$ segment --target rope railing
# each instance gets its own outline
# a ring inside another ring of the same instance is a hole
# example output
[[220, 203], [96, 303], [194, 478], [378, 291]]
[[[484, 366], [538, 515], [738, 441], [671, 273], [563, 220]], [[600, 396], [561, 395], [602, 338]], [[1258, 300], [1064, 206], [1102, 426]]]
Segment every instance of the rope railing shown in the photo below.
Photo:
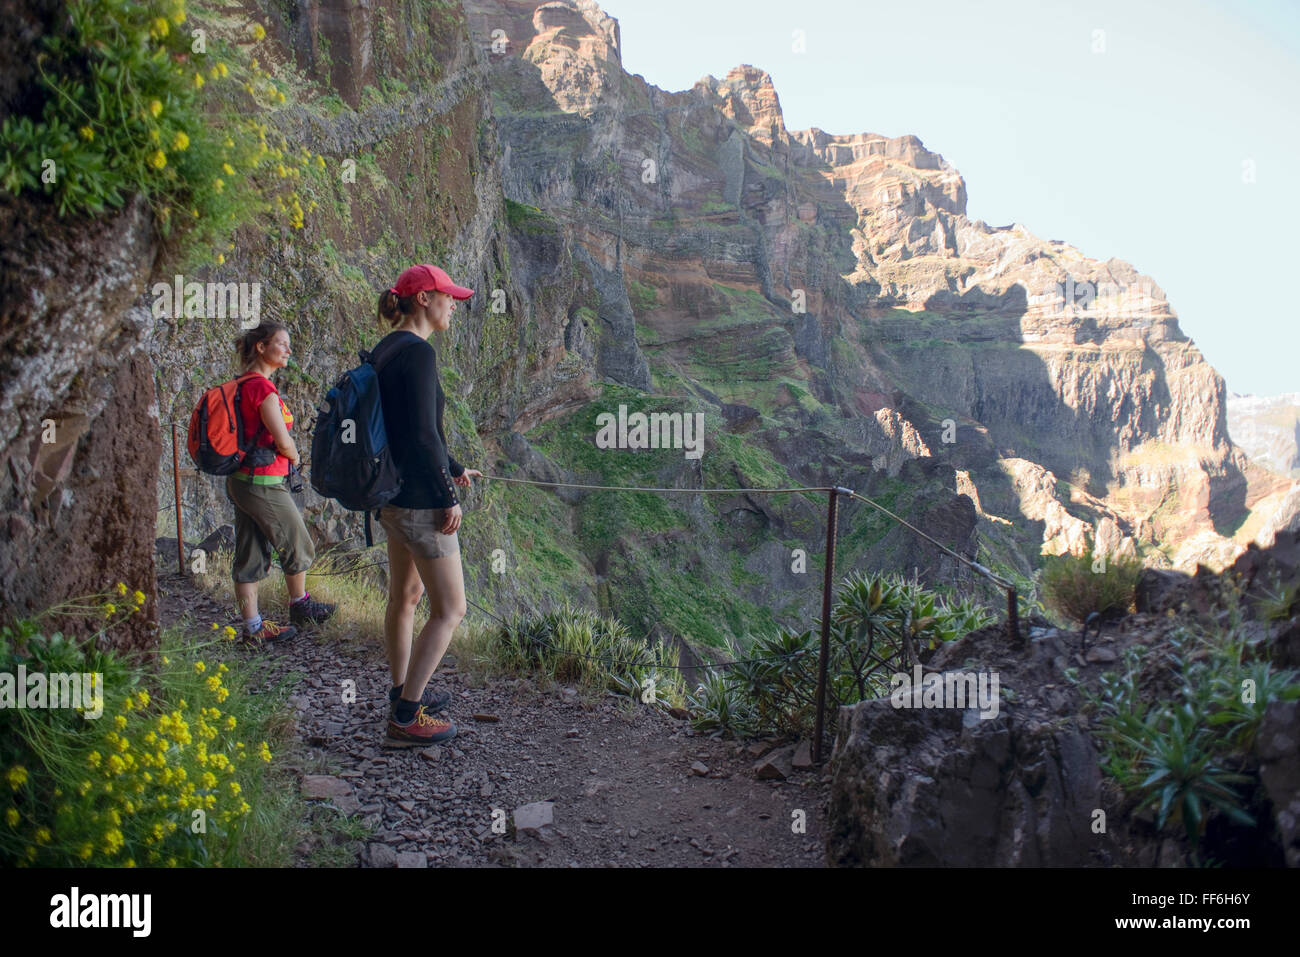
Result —
[[[1018, 615], [1018, 603], [1015, 585], [978, 562], [964, 556], [871, 498], [841, 486], [784, 487], [780, 488], [693, 488], [608, 485], [520, 478], [482, 473], [483, 480], [542, 487], [658, 494], [705, 494], [722, 495], [828, 493], [828, 511], [825, 570], [822, 599], [821, 640], [818, 668], [817, 711], [814, 738], [814, 761], [821, 761], [829, 651], [830, 604], [834, 574], [838, 500], [842, 496], [861, 501], [1005, 591], [1007, 598], [1007, 628], [1014, 642], [1021, 642]], [[595, 656], [557, 647], [537, 635], [530, 640], [556, 653], [618, 666], [631, 665], [684, 671], [699, 668], [720, 669], [743, 664], [800, 657], [808, 653], [801, 651], [778, 655], [688, 666], [619, 661], [608, 656]], [[181, 509], [178, 425], [175, 421], [164, 423], [171, 426], [177, 532], [178, 565], [184, 574], [183, 533], [181, 527]], [[380, 561], [340, 569], [312, 572], [316, 576], [348, 575], [367, 568], [385, 566], [386, 562]], [[508, 627], [509, 622], [468, 598], [468, 603]]]

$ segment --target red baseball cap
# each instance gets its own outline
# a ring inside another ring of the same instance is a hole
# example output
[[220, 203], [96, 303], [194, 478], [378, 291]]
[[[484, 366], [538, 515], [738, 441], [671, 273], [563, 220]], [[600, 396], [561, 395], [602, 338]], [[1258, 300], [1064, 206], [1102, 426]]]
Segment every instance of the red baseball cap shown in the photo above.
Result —
[[402, 273], [396, 283], [390, 290], [399, 296], [404, 298], [421, 291], [434, 290], [448, 294], [458, 300], [466, 300], [474, 294], [473, 290], [454, 284], [445, 271], [433, 265], [424, 264], [410, 267]]

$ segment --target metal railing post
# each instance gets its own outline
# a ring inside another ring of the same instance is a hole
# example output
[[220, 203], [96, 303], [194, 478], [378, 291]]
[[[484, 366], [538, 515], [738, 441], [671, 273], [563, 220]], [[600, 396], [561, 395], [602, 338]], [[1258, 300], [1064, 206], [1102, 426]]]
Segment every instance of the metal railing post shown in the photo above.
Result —
[[817, 704], [813, 751], [814, 762], [820, 763], [822, 759], [822, 743], [824, 728], [825, 699], [829, 652], [829, 634], [831, 607], [831, 593], [834, 574], [837, 509], [838, 494], [842, 491], [838, 486], [830, 491], [829, 499], [825, 567], [822, 602], [821, 634], [818, 673]]
[[178, 569], [178, 573], [183, 576], [185, 571], [181, 497], [179, 475], [179, 461], [177, 431], [174, 421], [171, 425], [171, 434], [173, 454], [173, 469], [176, 518]]

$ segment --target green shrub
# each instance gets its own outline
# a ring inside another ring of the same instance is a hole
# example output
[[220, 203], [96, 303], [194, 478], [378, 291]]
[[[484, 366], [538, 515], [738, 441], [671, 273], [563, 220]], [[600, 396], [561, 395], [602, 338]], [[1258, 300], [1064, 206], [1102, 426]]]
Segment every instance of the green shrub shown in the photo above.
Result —
[[[304, 208], [294, 186], [310, 156], [292, 156], [284, 138], [258, 119], [286, 97], [247, 49], [266, 35], [260, 24], [248, 23], [242, 32], [223, 38], [216, 22], [225, 11], [187, 10], [184, 0], [68, 0], [66, 28], [47, 33], [35, 54], [43, 102], [37, 116], [8, 115], [0, 126], [0, 187], [14, 194], [30, 192], [50, 198], [60, 215], [97, 215], [122, 206], [133, 194], [144, 194], [163, 235], [173, 235], [181, 252], [197, 252], [222, 240], [236, 227], [261, 213], [273, 213], [266, 220], [302, 228]], [[203, 30], [202, 45], [191, 30]], [[207, 248], [219, 260], [225, 255]]]
[[[298, 821], [291, 791], [274, 779], [271, 744], [279, 745], [284, 734], [280, 695], [246, 693], [257, 669], [246, 662], [218, 660], [231, 632], [217, 633], [203, 643], [171, 631], [163, 633], [157, 671], [129, 658], [42, 632], [37, 622], [25, 621], [0, 630], [0, 671], [16, 674], [21, 664], [30, 673], [102, 673], [102, 713], [96, 720], [70, 708], [0, 709], [0, 804], [0, 863], [4, 866], [130, 866], [245, 865], [280, 866], [289, 864]], [[93, 597], [87, 607], [105, 610], [106, 629], [121, 617], [109, 595]]]
[[566, 600], [561, 606], [543, 613], [517, 613], [504, 623], [460, 646], [460, 651], [477, 656], [478, 663], [512, 673], [541, 672], [560, 682], [572, 682], [594, 690], [609, 691], [664, 708], [678, 704], [684, 698], [676, 651], [661, 643], [647, 644], [633, 638], [621, 621], [576, 608]]
[[1237, 823], [1255, 824], [1248, 808], [1258, 780], [1249, 759], [1262, 718], [1270, 701], [1300, 699], [1300, 673], [1276, 670], [1267, 660], [1246, 660], [1247, 638], [1237, 625], [1200, 634], [1183, 627], [1172, 631], [1157, 650], [1134, 644], [1124, 651], [1121, 671], [1102, 674], [1098, 691], [1082, 690], [1085, 698], [1100, 717], [1102, 770], [1137, 801], [1137, 808], [1155, 808], [1158, 827], [1181, 827], [1194, 846], [1202, 839], [1210, 814], [1216, 809]]
[[[910, 668], [907, 644], [916, 652], [950, 642], [993, 622], [993, 617], [971, 601], [948, 599], [898, 576], [852, 574], [843, 580], [835, 597], [829, 632], [827, 715], [833, 728], [839, 707], [888, 694], [891, 675]], [[820, 632], [820, 622], [817, 629], [755, 637], [745, 655], [731, 668], [711, 670], [688, 700], [696, 729], [744, 734], [781, 733], [806, 735], [815, 728]]]
[[1043, 600], [1050, 609], [1072, 621], [1083, 622], [1093, 610], [1104, 615], [1124, 614], [1132, 607], [1141, 565], [1135, 561], [1090, 554], [1084, 557], [1068, 555], [1048, 557], [1041, 572]]

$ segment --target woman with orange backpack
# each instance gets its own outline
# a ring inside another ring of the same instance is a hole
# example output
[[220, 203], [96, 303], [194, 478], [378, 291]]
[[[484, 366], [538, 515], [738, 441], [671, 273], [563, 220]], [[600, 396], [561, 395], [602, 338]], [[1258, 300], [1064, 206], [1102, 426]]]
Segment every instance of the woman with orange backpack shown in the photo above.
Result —
[[[235, 549], [232, 576], [243, 622], [242, 639], [257, 642], [295, 638], [299, 625], [323, 622], [333, 614], [335, 605], [314, 601], [306, 591], [305, 577], [314, 559], [314, 546], [286, 485], [292, 469], [300, 467], [300, 456], [290, 432], [294, 420], [270, 378], [276, 370], [286, 367], [291, 353], [288, 329], [278, 322], [263, 321], [234, 341], [244, 371], [238, 381], [238, 422], [242, 430], [240, 447], [250, 449], [239, 469], [228, 475], [225, 490], [235, 509]], [[262, 618], [258, 604], [258, 583], [270, 573], [272, 548], [278, 554], [289, 594], [289, 627]]]
[[[457, 532], [462, 514], [454, 485], [469, 486], [479, 471], [463, 467], [450, 455], [442, 429], [444, 395], [438, 378], [434, 348], [426, 341], [433, 332], [448, 330], [456, 301], [468, 299], [474, 291], [457, 285], [438, 267], [420, 264], [404, 271], [394, 286], [379, 296], [378, 316], [396, 328], [370, 352], [378, 374], [386, 434], [401, 477], [401, 490], [378, 514], [387, 535], [389, 595], [385, 619], [385, 639], [393, 685], [386, 743], [398, 747], [417, 747], [449, 739], [457, 732], [453, 723], [432, 716], [449, 703], [450, 695], [427, 687], [467, 609]], [[431, 616], [414, 637], [414, 614], [420, 598], [427, 591]]]

